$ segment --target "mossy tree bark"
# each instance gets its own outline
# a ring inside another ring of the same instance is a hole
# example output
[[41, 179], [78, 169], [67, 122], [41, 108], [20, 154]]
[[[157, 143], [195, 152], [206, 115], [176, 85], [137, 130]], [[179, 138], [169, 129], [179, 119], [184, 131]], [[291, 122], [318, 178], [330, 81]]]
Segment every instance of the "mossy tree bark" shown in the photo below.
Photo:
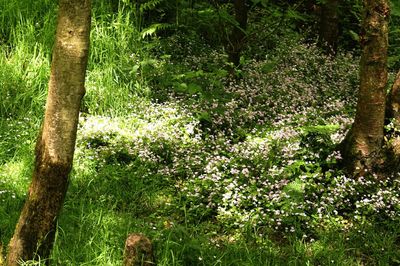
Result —
[[235, 19], [237, 23], [234, 27], [228, 41], [227, 49], [229, 58], [229, 60], [235, 67], [239, 66], [240, 62], [240, 56], [245, 42], [246, 36], [246, 32], [248, 16], [248, 12], [245, 0], [234, 0]]
[[320, 29], [319, 27], [320, 44], [325, 50], [328, 54], [332, 54], [332, 55], [336, 54], [339, 32], [339, 25], [338, 10], [339, 0], [326, 0], [324, 4], [321, 6], [320, 17]]
[[360, 64], [360, 86], [356, 114], [355, 120], [349, 133], [345, 139], [342, 147], [342, 153], [345, 165], [348, 171], [355, 176], [364, 174], [365, 171], [375, 171], [383, 165], [382, 149], [385, 109], [385, 105], [387, 78], [387, 59], [388, 37], [388, 22], [390, 10], [388, 0], [363, 0], [364, 10], [361, 37], [362, 54]]
[[91, 0], [60, 0], [59, 4], [57, 32], [53, 53], [49, 86], [44, 122], [36, 144], [36, 157], [32, 181], [29, 188], [28, 196], [15, 229], [14, 235], [10, 242], [7, 262], [8, 266], [18, 265], [19, 262], [34, 259], [36, 255], [43, 259], [48, 257], [53, 245], [56, 227], [56, 220], [63, 204], [68, 185], [68, 176], [71, 170], [76, 138], [77, 127], [81, 100], [85, 92], [84, 85], [85, 75], [88, 57], [89, 44]]

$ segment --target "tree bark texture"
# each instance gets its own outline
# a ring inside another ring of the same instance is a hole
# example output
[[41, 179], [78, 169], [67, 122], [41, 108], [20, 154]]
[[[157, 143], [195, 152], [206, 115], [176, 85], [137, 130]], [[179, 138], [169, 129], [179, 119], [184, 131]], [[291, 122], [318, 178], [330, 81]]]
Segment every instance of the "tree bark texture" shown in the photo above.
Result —
[[3, 246], [1, 241], [0, 244], [0, 266], [3, 266], [4, 265], [3, 250]]
[[227, 48], [228, 52], [229, 60], [235, 67], [240, 65], [240, 55], [244, 45], [246, 36], [247, 20], [247, 15], [248, 11], [246, 5], [246, 0], [234, 0], [234, 5], [235, 19], [237, 23], [234, 27], [228, 41], [228, 46]]
[[[386, 123], [392, 121], [397, 129], [400, 128], [400, 70], [396, 76], [395, 80], [392, 86], [387, 98], [386, 109]], [[393, 172], [400, 172], [400, 137], [397, 133], [393, 132], [389, 132], [389, 140], [386, 144], [386, 152], [387, 156], [386, 157], [385, 168], [389, 169]]]
[[390, 119], [394, 119], [396, 126], [400, 126], [400, 71], [399, 71], [396, 76], [395, 80], [392, 86], [390, 93], [388, 97], [387, 106], [387, 118]]
[[54, 46], [45, 115], [43, 125], [37, 141], [35, 153], [36, 157], [32, 181], [29, 188], [28, 197], [25, 203], [15, 230], [14, 235], [9, 244], [9, 252], [7, 258], [7, 266], [18, 265], [20, 261], [33, 260], [37, 255], [41, 258], [48, 258], [53, 245], [56, 227], [56, 221], [63, 204], [68, 185], [68, 178], [72, 165], [81, 100], [85, 92], [84, 85], [89, 46], [90, 20], [91, 4], [90, 0], [60, 0], [56, 38]]
[[320, 40], [321, 46], [325, 49], [328, 54], [334, 55], [337, 50], [337, 45], [339, 33], [339, 27], [338, 8], [339, 0], [328, 0], [321, 6], [320, 19], [320, 26], [319, 30]]
[[360, 84], [358, 100], [355, 120], [350, 131], [345, 140], [343, 154], [344, 161], [350, 173], [357, 175], [363, 174], [364, 170], [372, 170], [381, 164], [381, 158], [385, 109], [385, 105], [387, 78], [387, 59], [388, 37], [388, 22], [390, 10], [388, 0], [363, 0], [364, 10], [361, 37], [362, 54], [360, 64]]

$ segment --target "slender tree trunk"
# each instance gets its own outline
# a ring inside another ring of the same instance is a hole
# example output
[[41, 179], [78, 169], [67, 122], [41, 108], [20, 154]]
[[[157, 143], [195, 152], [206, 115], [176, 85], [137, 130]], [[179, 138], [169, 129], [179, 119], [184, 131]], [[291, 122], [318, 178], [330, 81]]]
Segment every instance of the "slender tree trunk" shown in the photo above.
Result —
[[0, 266], [3, 266], [4, 262], [3, 253], [3, 246], [1, 241], [0, 244]]
[[53, 54], [46, 109], [43, 125], [37, 141], [35, 165], [31, 184], [29, 188], [28, 196], [22, 211], [12, 239], [10, 240], [7, 262], [8, 266], [18, 265], [18, 262], [34, 259], [36, 255], [42, 258], [48, 258], [54, 241], [57, 217], [62, 207], [68, 185], [68, 178], [72, 165], [81, 100], [85, 92], [84, 85], [85, 75], [88, 56], [89, 42], [91, 5], [90, 0], [60, 0], [56, 38]]
[[388, 37], [388, 22], [390, 10], [388, 0], [363, 0], [364, 10], [361, 37], [362, 55], [360, 63], [360, 86], [355, 120], [351, 129], [344, 142], [342, 153], [346, 165], [349, 172], [355, 175], [363, 174], [365, 170], [374, 170], [382, 165], [382, 147], [385, 110], [385, 105], [387, 78], [387, 59]]
[[246, 36], [247, 20], [247, 14], [248, 10], [247, 9], [245, 0], [234, 0], [235, 19], [239, 25], [235, 25], [229, 38], [227, 50], [228, 50], [229, 61], [236, 67], [240, 64], [240, 55], [244, 45]]
[[319, 28], [320, 42], [321, 46], [325, 49], [328, 54], [334, 55], [337, 50], [337, 44], [339, 32], [339, 28], [338, 9], [339, 0], [328, 0], [321, 6], [320, 19], [320, 30]]

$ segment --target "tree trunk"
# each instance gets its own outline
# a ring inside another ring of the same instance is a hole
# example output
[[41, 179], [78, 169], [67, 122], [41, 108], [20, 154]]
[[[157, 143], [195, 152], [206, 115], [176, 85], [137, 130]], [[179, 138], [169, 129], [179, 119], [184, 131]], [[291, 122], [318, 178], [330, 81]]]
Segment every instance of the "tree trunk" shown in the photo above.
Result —
[[3, 266], [4, 262], [3, 253], [3, 246], [1, 241], [0, 244], [0, 266]]
[[24, 261], [34, 259], [36, 255], [47, 259], [53, 245], [56, 227], [56, 220], [63, 204], [68, 185], [68, 178], [72, 165], [81, 100], [85, 92], [84, 85], [89, 46], [90, 20], [91, 5], [90, 0], [60, 0], [56, 38], [53, 54], [46, 109], [43, 125], [37, 141], [35, 153], [36, 157], [32, 181], [29, 189], [28, 196], [22, 211], [12, 239], [9, 245], [9, 253], [7, 259], [7, 266], [17, 265], [20, 260]]
[[387, 118], [390, 119], [394, 119], [396, 126], [400, 126], [400, 71], [396, 74], [396, 78], [392, 87], [389, 96], [388, 94], [387, 111]]
[[382, 147], [385, 110], [386, 87], [387, 81], [387, 59], [388, 37], [388, 22], [390, 10], [388, 0], [364, 0], [364, 13], [362, 26], [361, 39], [362, 54], [360, 64], [360, 86], [355, 120], [350, 131], [345, 140], [343, 147], [342, 153], [347, 170], [354, 175], [361, 175], [366, 171], [373, 171], [380, 167], [382, 163]]
[[[386, 123], [393, 122], [396, 129], [400, 129], [400, 71], [399, 71], [389, 93], [387, 98], [386, 111]], [[385, 168], [389, 169], [393, 172], [400, 172], [400, 136], [397, 132], [389, 131], [387, 135], [389, 140], [386, 144], [386, 157]]]
[[245, 0], [234, 0], [235, 19], [237, 23], [234, 27], [228, 41], [227, 51], [228, 51], [229, 60], [235, 67], [239, 66], [240, 62], [240, 55], [243, 48], [246, 36], [247, 20], [247, 9]]
[[337, 50], [337, 44], [339, 32], [338, 24], [339, 26], [338, 12], [338, 8], [339, 0], [327, 0], [321, 7], [320, 18], [320, 30], [319, 28], [320, 42], [321, 46], [325, 49], [328, 54], [334, 55]]

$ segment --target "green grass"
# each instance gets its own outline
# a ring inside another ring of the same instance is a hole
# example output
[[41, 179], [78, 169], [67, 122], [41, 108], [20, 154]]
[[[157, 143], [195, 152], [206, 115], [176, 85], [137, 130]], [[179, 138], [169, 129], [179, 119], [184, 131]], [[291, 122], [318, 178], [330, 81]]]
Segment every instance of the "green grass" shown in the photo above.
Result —
[[[399, 196], [396, 183], [371, 185], [368, 181], [352, 184], [335, 167], [334, 147], [343, 135], [354, 113], [354, 94], [358, 81], [357, 58], [339, 54], [335, 61], [325, 57], [315, 46], [301, 44], [282, 38], [281, 45], [257, 56], [258, 60], [246, 59], [241, 72], [243, 79], [230, 79], [225, 71], [226, 57], [220, 47], [211, 47], [192, 31], [178, 27], [171, 36], [142, 38], [137, 20], [127, 5], [120, 5], [117, 11], [107, 1], [94, 1], [90, 57], [86, 83], [87, 93], [83, 103], [73, 170], [64, 207], [58, 221], [56, 242], [50, 259], [54, 265], [121, 265], [124, 243], [128, 234], [134, 232], [144, 233], [153, 241], [158, 265], [261, 265], [395, 265], [400, 263]], [[10, 240], [27, 192], [33, 165], [33, 149], [43, 115], [56, 17], [56, 6], [52, 1], [30, 2], [1, 1], [0, 49], [0, 241], [6, 246]], [[378, 192], [386, 195], [383, 201], [388, 207], [379, 207]], [[39, 258], [25, 265], [44, 265]], [[362, 205], [364, 199], [371, 200], [371, 204]], [[256, 47], [250, 47], [248, 51], [258, 51]]]

